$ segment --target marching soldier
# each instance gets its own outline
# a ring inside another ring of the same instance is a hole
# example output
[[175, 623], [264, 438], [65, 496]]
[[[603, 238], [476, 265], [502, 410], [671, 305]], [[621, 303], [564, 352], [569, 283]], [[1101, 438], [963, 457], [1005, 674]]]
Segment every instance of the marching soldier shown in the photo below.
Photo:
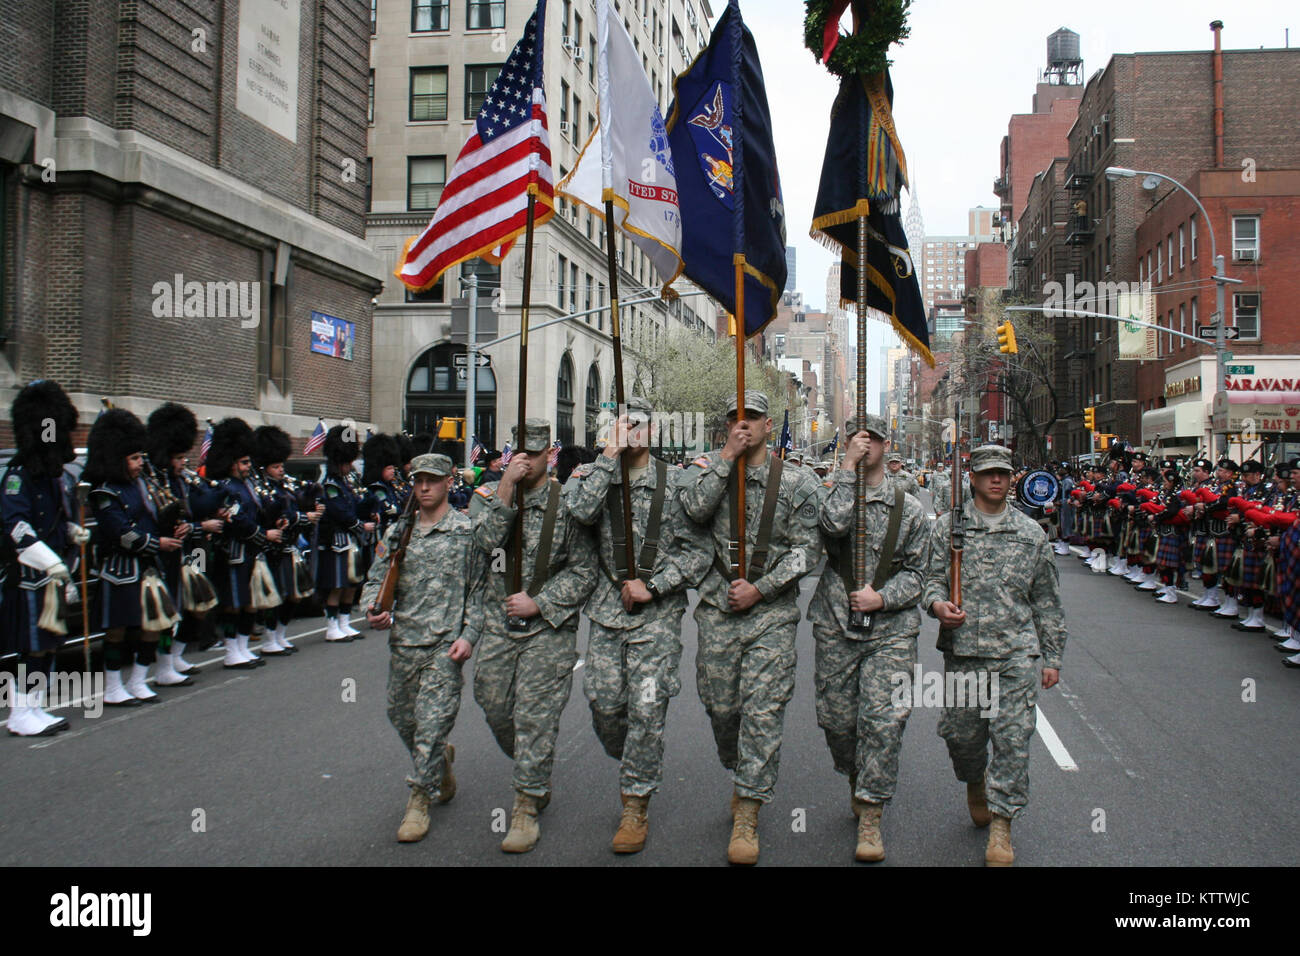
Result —
[[[500, 747], [514, 762], [512, 782], [515, 793], [510, 829], [501, 845], [503, 852], [520, 853], [532, 850], [540, 836], [537, 815], [550, 801], [552, 767], [560, 717], [570, 692], [577, 657], [576, 644], [579, 611], [596, 584], [596, 557], [590, 535], [573, 517], [557, 483], [547, 473], [551, 426], [546, 419], [530, 418], [514, 431], [517, 447], [500, 481], [482, 484], [471, 499], [474, 541], [490, 565], [485, 591], [484, 636], [475, 675], [474, 694]], [[520, 591], [511, 593], [517, 521], [516, 489], [520, 490], [524, 510]]]
[[[479, 637], [486, 566], [485, 555], [474, 547], [471, 519], [449, 506], [448, 497], [453, 469], [449, 457], [429, 453], [412, 459], [411, 476], [417, 509], [412, 517], [395, 522], [384, 537], [385, 550], [372, 566], [361, 596], [371, 628], [390, 629], [389, 643], [388, 716], [411, 755], [415, 772], [407, 780], [411, 794], [398, 833], [399, 842], [419, 842], [428, 832], [430, 802], [448, 803], [457, 792], [451, 765], [455, 750], [447, 741], [458, 714], [463, 683], [461, 671]], [[414, 520], [394, 593], [393, 611], [383, 612], [375, 605], [394, 551], [403, 535], [405, 520]]]
[[105, 706], [136, 706], [143, 702], [157, 702], [159, 696], [145, 684], [149, 666], [155, 661], [160, 634], [178, 620], [162, 577], [158, 554], [180, 550], [183, 544], [181, 537], [161, 536], [156, 522], [157, 508], [141, 478], [148, 438], [144, 424], [130, 411], [112, 408], [98, 416], [90, 431], [84, 480], [93, 485], [89, 497], [96, 520], [95, 536], [99, 583], [95, 613], [98, 625], [104, 629]]
[[[72, 438], [79, 414], [57, 382], [45, 380], [31, 383], [20, 391], [10, 408], [18, 453], [9, 462], [0, 481], [0, 640], [0, 654], [17, 653], [27, 674], [44, 674], [48, 687], [56, 654], [66, 635], [66, 626], [61, 616], [62, 589], [72, 577], [65, 556], [72, 545], [84, 544], [90, 537], [72, 518], [63, 483], [63, 466], [75, 459]], [[41, 688], [30, 691], [14, 682], [7, 728], [11, 736], [47, 736], [68, 728], [68, 721], [47, 713]], [[53, 434], [47, 433], [47, 423], [53, 423]]]
[[922, 604], [941, 623], [938, 646], [945, 656], [945, 687], [955, 679], [970, 688], [985, 680], [994, 697], [994, 713], [989, 717], [969, 698], [962, 707], [946, 701], [938, 732], [945, 739], [957, 778], [966, 783], [968, 808], [975, 826], [991, 825], [985, 863], [1005, 867], [1015, 860], [1010, 838], [1010, 822], [1028, 803], [1029, 743], [1034, 731], [1039, 658], [1042, 662], [1041, 686], [1046, 691], [1057, 684], [1067, 636], [1060, 599], [1058, 573], [1044, 533], [1032, 520], [1006, 505], [1012, 456], [1006, 447], [986, 445], [972, 451], [970, 464], [973, 507], [966, 511], [960, 607], [951, 600], [949, 554], [952, 513], [935, 520]]
[[[727, 858], [731, 863], [754, 864], [758, 858], [757, 816], [760, 805], [772, 799], [778, 771], [784, 709], [794, 691], [798, 580], [817, 566], [823, 551], [817, 528], [820, 485], [807, 470], [784, 470], [782, 460], [767, 450], [772, 428], [767, 395], [750, 389], [744, 395], [744, 411], [738, 415], [734, 397], [727, 413], [728, 438], [722, 449], [698, 458], [689, 469], [681, 498], [688, 518], [709, 528], [713, 541], [713, 564], [700, 586], [695, 619], [698, 626], [697, 681], [723, 766], [734, 772], [733, 827]], [[737, 542], [738, 508], [737, 458], [745, 457], [747, 568], [734, 569], [732, 544]]]
[[[565, 497], [572, 517], [597, 531], [600, 575], [584, 610], [591, 623], [583, 682], [596, 732], [608, 755], [620, 760], [621, 821], [611, 844], [614, 853], [633, 853], [643, 849], [648, 831], [648, 802], [662, 782], [665, 719], [670, 700], [680, 691], [681, 621], [687, 605], [686, 589], [699, 583], [711, 560], [712, 550], [704, 530], [685, 518], [678, 495], [686, 473], [651, 456], [649, 439], [650, 405], [644, 398], [632, 397], [626, 403], [626, 416], [617, 422], [602, 455], [593, 463], [578, 465], [565, 487]], [[628, 569], [619, 455], [627, 455], [631, 485], [632, 520], [636, 566]]]
[[327, 432], [323, 448], [327, 465], [326, 475], [322, 483], [326, 510], [319, 523], [316, 590], [323, 600], [327, 624], [325, 636], [326, 642], [349, 642], [361, 635], [350, 623], [350, 613], [357, 586], [365, 579], [361, 553], [363, 541], [376, 527], [362, 509], [363, 496], [357, 491], [353, 464], [358, 452], [353, 425], [335, 425]]
[[[821, 509], [820, 528], [826, 540], [828, 563], [809, 607], [815, 641], [816, 709], [837, 772], [849, 776], [852, 808], [859, 821], [855, 854], [857, 861], [883, 861], [885, 854], [880, 829], [882, 810], [895, 794], [902, 738], [911, 707], [894, 703], [895, 674], [912, 674], [916, 666], [920, 616], [917, 606], [928, 561], [929, 529], [924, 509], [916, 498], [906, 494], [900, 484], [887, 480], [883, 460], [889, 433], [884, 417], [868, 414], [860, 427], [855, 420], [844, 425], [848, 440], [843, 461]], [[859, 461], [866, 462], [867, 566], [868, 583], [859, 589], [853, 577], [853, 546], [855, 534], [856, 469]], [[869, 616], [870, 626], [857, 626], [849, 610]]]
[[889, 481], [900, 484], [905, 493], [919, 498], [919, 486], [915, 478], [905, 469], [903, 456], [897, 452], [891, 452], [887, 459]]

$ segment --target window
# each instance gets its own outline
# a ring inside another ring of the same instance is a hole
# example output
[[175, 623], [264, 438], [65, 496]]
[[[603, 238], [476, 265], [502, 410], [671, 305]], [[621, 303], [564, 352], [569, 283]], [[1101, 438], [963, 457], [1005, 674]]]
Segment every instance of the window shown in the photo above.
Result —
[[577, 311], [577, 301], [578, 269], [577, 264], [571, 262], [569, 267], [570, 273], [568, 308], [571, 313]]
[[412, 19], [411, 32], [447, 31], [450, 27], [450, 0], [412, 0]]
[[367, 157], [367, 171], [365, 183], [365, 207], [367, 212], [373, 211], [373, 157]]
[[567, 273], [567, 259], [562, 255], [558, 255], [558, 262], [559, 263], [558, 276], [557, 305], [563, 310], [566, 304], [565, 285], [565, 281]]
[[580, 98], [574, 95], [573, 100], [573, 114], [574, 120], [570, 135], [571, 141], [576, 145], [580, 142], [580, 137], [579, 132], [582, 113], [582, 108]]
[[1233, 248], [1232, 257], [1234, 261], [1251, 261], [1259, 259], [1259, 216], [1233, 216]]
[[409, 117], [411, 122], [430, 121], [441, 121], [447, 119], [447, 96], [448, 74], [446, 67], [411, 69]]
[[408, 157], [408, 173], [407, 206], [408, 210], [432, 210], [436, 208], [438, 196], [445, 181], [446, 165], [445, 156]]
[[1179, 253], [1178, 258], [1180, 271], [1185, 268], [1185, 227], [1181, 224], [1178, 229], [1178, 249]]
[[600, 371], [597, 363], [593, 362], [589, 368], [585, 393], [586, 419], [585, 437], [588, 447], [593, 446], [596, 438], [597, 424], [600, 412], [601, 390]]
[[490, 300], [493, 295], [493, 291], [501, 287], [501, 270], [500, 265], [494, 265], [478, 257], [462, 262], [460, 271], [463, 279], [467, 279], [475, 274], [478, 278], [477, 287], [481, 305], [483, 300]]
[[557, 399], [556, 438], [563, 445], [572, 445], [574, 441], [573, 421], [574, 397], [573, 379], [574, 375], [570, 353], [566, 351], [562, 357], [557, 380]]
[[1146, 271], [1149, 281], [1155, 282], [1155, 274], [1152, 268], [1152, 257], [1149, 251], [1146, 258]]
[[564, 38], [571, 36], [570, 27], [572, 4], [572, 0], [563, 0], [562, 7], [562, 25], [561, 34]]
[[[1178, 332], [1187, 334], [1186, 323], [1186, 305], [1179, 304], [1179, 319]], [[1187, 340], [1179, 338], [1180, 349], [1185, 350], [1187, 346]]]
[[465, 74], [465, 89], [464, 118], [468, 120], [474, 119], [482, 107], [488, 91], [497, 78], [501, 68], [500, 64], [492, 65], [467, 66]]
[[566, 134], [569, 117], [569, 86], [567, 81], [561, 80], [561, 87], [560, 114], [560, 128], [562, 137]]
[[376, 34], [377, 16], [377, 4], [378, 0], [371, 0], [370, 5], [370, 16], [371, 32], [372, 36]]
[[1246, 340], [1257, 340], [1260, 336], [1260, 295], [1256, 293], [1234, 293], [1233, 298], [1233, 309], [1234, 323], [1239, 330], [1239, 339]]
[[375, 92], [375, 72], [372, 68], [369, 72], [368, 103], [368, 123], [373, 124], [374, 120]]
[[467, 29], [503, 29], [505, 24], [505, 0], [468, 0], [467, 7]]
[[1167, 235], [1167, 244], [1166, 246], [1169, 271], [1169, 276], [1172, 281], [1174, 268], [1173, 239], [1173, 233]]
[[[584, 311], [591, 312], [595, 307], [593, 300], [593, 282], [590, 274], [584, 274]], [[592, 316], [588, 315], [587, 321], [590, 324]]]
[[1197, 259], [1198, 252], [1197, 245], [1197, 221], [1194, 213], [1190, 220], [1190, 231], [1191, 253], [1191, 258], [1194, 263]]
[[445, 274], [440, 277], [433, 287], [425, 291], [416, 293], [404, 287], [406, 303], [443, 303], [445, 299], [444, 293], [445, 285]]
[[588, 52], [588, 74], [589, 82], [594, 85], [596, 81], [597, 47], [595, 37], [589, 37]]
[[1172, 353], [1173, 349], [1173, 337], [1172, 333], [1174, 322], [1174, 314], [1172, 308], [1168, 312], [1168, 322], [1167, 327], [1169, 331], [1166, 335], [1166, 348], [1164, 354]]
[[1197, 297], [1193, 297], [1191, 301], [1190, 312], [1190, 319], [1192, 334], [1200, 334], [1196, 331], [1199, 327], [1198, 306], [1198, 301]]
[[1161, 282], [1164, 276], [1163, 267], [1163, 249], [1157, 240], [1156, 249], [1156, 277], [1157, 283]]

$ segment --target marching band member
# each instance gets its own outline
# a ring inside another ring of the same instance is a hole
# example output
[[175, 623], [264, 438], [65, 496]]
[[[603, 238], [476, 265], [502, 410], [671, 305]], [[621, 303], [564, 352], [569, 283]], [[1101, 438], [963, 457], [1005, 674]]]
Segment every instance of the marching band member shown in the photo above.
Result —
[[356, 590], [365, 576], [360, 564], [360, 550], [363, 537], [373, 532], [376, 526], [373, 521], [363, 520], [362, 497], [354, 487], [354, 463], [358, 449], [354, 426], [336, 425], [327, 432], [323, 449], [327, 464], [327, 472], [322, 484], [325, 498], [325, 514], [320, 520], [317, 572], [317, 589], [324, 596], [327, 625], [325, 640], [331, 642], [350, 642], [361, 633], [350, 626], [349, 616]]
[[1201, 572], [1205, 593], [1200, 601], [1193, 602], [1192, 607], [1212, 612], [1217, 616], [1236, 618], [1238, 610], [1236, 597], [1229, 595], [1227, 581], [1220, 585], [1220, 577], [1226, 575], [1236, 546], [1227, 522], [1229, 498], [1236, 494], [1235, 473], [1238, 465], [1225, 457], [1216, 464], [1213, 479], [1209, 479], [1210, 462], [1205, 459], [1198, 460], [1193, 472], [1194, 479], [1200, 473], [1206, 476], [1205, 480], [1197, 479], [1199, 501], [1193, 512], [1202, 524], [1198, 534], [1198, 549], [1194, 559]]
[[[87, 540], [85, 529], [71, 520], [63, 483], [63, 465], [75, 459], [71, 436], [77, 424], [78, 413], [59, 384], [47, 380], [30, 383], [18, 393], [11, 407], [17, 453], [0, 476], [0, 585], [0, 654], [17, 653], [27, 674], [44, 673], [48, 687], [58, 649], [66, 637], [66, 626], [60, 616], [61, 590], [72, 576], [63, 558], [69, 546]], [[43, 690], [30, 691], [14, 682], [7, 728], [11, 736], [46, 736], [68, 728], [68, 722], [44, 711]], [[54, 422], [54, 441], [45, 441], [46, 422]]]
[[188, 525], [179, 525], [172, 536], [159, 535], [156, 507], [142, 479], [148, 435], [144, 424], [131, 412], [113, 408], [99, 415], [90, 432], [84, 479], [91, 484], [90, 501], [97, 522], [95, 532], [99, 584], [96, 606], [96, 621], [104, 630], [105, 706], [135, 706], [142, 702], [156, 702], [159, 696], [145, 684], [148, 668], [155, 661], [160, 634], [179, 620], [163, 580], [159, 554], [180, 551]]
[[1156, 596], [1160, 603], [1177, 604], [1177, 583], [1184, 573], [1183, 564], [1188, 520], [1181, 512], [1182, 503], [1178, 496], [1179, 474], [1174, 468], [1164, 471], [1161, 496], [1153, 501], [1157, 506], [1152, 512], [1158, 543], [1155, 562], [1162, 584]]
[[405, 497], [398, 484], [402, 466], [402, 453], [400, 443], [392, 435], [376, 434], [367, 439], [362, 447], [363, 463], [362, 484], [367, 491], [362, 507], [362, 514], [377, 516], [379, 524], [372, 539], [379, 541], [392, 523], [401, 513]]
[[1272, 493], [1272, 487], [1264, 482], [1264, 467], [1259, 461], [1249, 460], [1242, 465], [1240, 493], [1235, 512], [1227, 520], [1233, 528], [1237, 544], [1232, 566], [1238, 587], [1238, 597], [1241, 607], [1249, 609], [1245, 619], [1232, 625], [1234, 629], [1249, 632], [1264, 631], [1265, 576], [1270, 528], [1267, 512], [1257, 510], [1251, 506], [1263, 505]]

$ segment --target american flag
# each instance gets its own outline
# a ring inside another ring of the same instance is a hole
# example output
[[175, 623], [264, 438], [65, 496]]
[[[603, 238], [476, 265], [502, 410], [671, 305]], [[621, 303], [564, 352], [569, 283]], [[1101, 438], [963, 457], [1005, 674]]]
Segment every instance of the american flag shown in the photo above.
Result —
[[501, 459], [501, 468], [504, 469], [506, 465], [508, 465], [511, 459], [512, 453], [510, 444], [508, 441], [503, 448]]
[[558, 455], [561, 448], [561, 441], [555, 440], [551, 448], [548, 459], [548, 468], [552, 469], [556, 468], [558, 460]]
[[498, 265], [506, 256], [515, 238], [525, 231], [529, 193], [536, 195], [535, 225], [544, 224], [553, 214], [553, 181], [542, 76], [543, 50], [541, 28], [545, 21], [545, 0], [540, 0], [523, 35], [488, 91], [476, 119], [476, 130], [463, 147], [444, 186], [433, 219], [423, 233], [408, 242], [394, 275], [414, 292], [432, 288], [443, 273], [456, 264], [477, 257]]
[[477, 436], [473, 436], [470, 458], [470, 463], [471, 465], [475, 464], [481, 455], [484, 449], [479, 441]]
[[324, 443], [326, 435], [326, 430], [323, 424], [323, 420], [319, 420], [316, 428], [304, 446], [303, 455], [310, 455], [321, 449]]
[[213, 439], [213, 427], [211, 419], [207, 419], [208, 425], [200, 446], [200, 462], [205, 460], [211, 446]]

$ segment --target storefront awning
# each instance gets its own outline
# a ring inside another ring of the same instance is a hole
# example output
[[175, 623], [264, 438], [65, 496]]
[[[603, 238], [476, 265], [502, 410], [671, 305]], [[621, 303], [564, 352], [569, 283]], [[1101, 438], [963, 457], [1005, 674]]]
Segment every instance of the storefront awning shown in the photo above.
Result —
[[1143, 412], [1141, 423], [1142, 445], [1153, 446], [1159, 444], [1161, 448], [1168, 448], [1175, 444], [1192, 446], [1193, 451], [1207, 429], [1205, 406], [1201, 401], [1190, 401]]
[[1300, 434], [1300, 392], [1260, 391], [1225, 391], [1216, 393], [1212, 408], [1212, 428], [1215, 433], [1231, 433], [1246, 432], [1262, 434]]

